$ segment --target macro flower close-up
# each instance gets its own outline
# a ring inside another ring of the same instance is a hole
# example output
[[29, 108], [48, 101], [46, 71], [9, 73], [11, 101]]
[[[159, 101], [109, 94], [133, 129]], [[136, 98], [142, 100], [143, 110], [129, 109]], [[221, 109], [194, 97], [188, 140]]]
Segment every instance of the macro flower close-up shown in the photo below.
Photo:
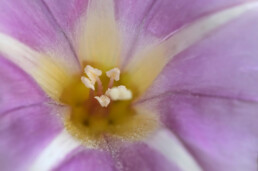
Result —
[[7, 171], [257, 171], [258, 166], [258, 0], [75, 0], [0, 0], [0, 171]]

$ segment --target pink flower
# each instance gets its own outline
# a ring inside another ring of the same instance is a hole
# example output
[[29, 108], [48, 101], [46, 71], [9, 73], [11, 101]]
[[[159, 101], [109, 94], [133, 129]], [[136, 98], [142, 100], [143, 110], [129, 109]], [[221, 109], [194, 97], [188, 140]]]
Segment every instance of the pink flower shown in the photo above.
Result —
[[199, 170], [212, 171], [257, 171], [258, 145], [258, 108], [257, 104], [258, 100], [258, 52], [257, 48], [258, 42], [258, 1], [234, 0], [213, 0], [209, 1], [199, 0], [189, 2], [184, 0], [60, 0], [0, 0], [0, 171], [46, 171], [50, 170], [61, 171], [81, 170], [98, 171], [175, 171], [180, 170], [195, 171]]

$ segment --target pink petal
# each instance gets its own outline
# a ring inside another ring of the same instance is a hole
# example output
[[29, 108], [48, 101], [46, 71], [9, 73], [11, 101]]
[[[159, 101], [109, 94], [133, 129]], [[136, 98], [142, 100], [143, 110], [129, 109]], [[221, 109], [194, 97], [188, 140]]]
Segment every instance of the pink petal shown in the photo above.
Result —
[[132, 29], [139, 29], [139, 27], [145, 17], [148, 16], [149, 13], [155, 3], [154, 0], [148, 0], [144, 1], [138, 0], [115, 0], [117, 18], [119, 22]]
[[0, 57], [0, 110], [0, 114], [2, 114], [11, 110], [40, 103], [46, 100], [47, 98], [45, 94], [44, 93], [31, 78], [18, 68], [6, 60], [1, 56]]
[[68, 40], [60, 27], [56, 22], [52, 15], [49, 11], [47, 7], [42, 1], [38, 0], [32, 2], [29, 0], [18, 1], [14, 0], [1, 0], [0, 3], [0, 32], [7, 34], [34, 48], [35, 49], [45, 53], [54, 53], [56, 57], [63, 62], [66, 62], [71, 64], [78, 68], [79, 67], [78, 62], [69, 41]]
[[107, 152], [96, 150], [83, 150], [85, 151], [78, 152], [67, 157], [54, 171], [86, 171], [84, 170], [91, 171], [114, 171], [116, 170], [113, 162], [111, 157]]
[[74, 31], [75, 33], [76, 25], [81, 16], [86, 13], [88, 4], [88, 0], [72, 0], [68, 1], [58, 0], [43, 0], [46, 5], [49, 9], [54, 18], [57, 23], [62, 29], [67, 36], [72, 41], [76, 38], [72, 37], [75, 36]]
[[48, 106], [41, 104], [33, 105], [13, 110], [0, 115], [0, 162], [1, 170], [15, 171], [17, 170], [28, 170], [38, 155], [51, 140], [61, 131], [62, 127], [60, 121], [51, 110]]
[[154, 150], [147, 146], [146, 144], [139, 143], [137, 144], [127, 145], [121, 148], [118, 153], [116, 159], [119, 164], [118, 166], [119, 166], [121, 170], [132, 171], [179, 171], [179, 170], [174, 164], [169, 162], [165, 157], [158, 153]]
[[137, 45], [136, 43], [141, 31], [141, 28], [143, 21], [150, 11], [155, 1], [156, 0], [144, 0], [146, 1], [138, 0], [117, 0], [115, 1], [116, 13], [117, 21], [120, 25], [120, 28], [123, 34], [122, 33], [123, 39], [122, 46], [123, 50], [121, 56], [121, 58], [125, 60], [124, 62], [125, 64], [128, 59], [133, 53]]
[[222, 10], [229, 7], [243, 3], [249, 2], [245, 0], [214, 0], [210, 1], [200, 0], [191, 1], [191, 2], [183, 0], [161, 0], [163, 1], [158, 1], [152, 6], [151, 10], [146, 18], [145, 23], [145, 28], [147, 33], [159, 37], [163, 37], [175, 31], [193, 21], [203, 16], [216, 11]]
[[230, 0], [226, 1], [222, 0], [214, 0], [210, 1], [200, 0], [191, 1], [191, 2], [183, 0], [155, 0], [149, 0], [143, 1], [137, 0], [133, 1], [129, 0], [120, 0], [116, 1], [116, 5], [117, 17], [118, 21], [121, 25], [124, 32], [123, 52], [122, 54], [123, 62], [123, 66], [125, 66], [133, 55], [147, 46], [158, 40], [161, 40], [174, 33], [180, 29], [197, 20], [204, 16], [221, 11], [225, 9], [245, 3], [251, 2], [252, 0], [247, 1], [245, 0]]
[[163, 94], [169, 91], [179, 91], [184, 90], [192, 92], [197, 92], [223, 96], [230, 98], [236, 98], [250, 100], [257, 100], [258, 87], [256, 86], [258, 79], [257, 71], [258, 59], [257, 57], [258, 53], [258, 41], [257, 37], [258, 23], [254, 21], [258, 18], [257, 8], [254, 9], [235, 20], [213, 32], [202, 40], [178, 55], [166, 66], [155, 82], [152, 87], [146, 95], [147, 97], [151, 97]]
[[[242, 16], [238, 19], [215, 31], [203, 40], [177, 56], [174, 60], [170, 62], [151, 89], [149, 90], [148, 99], [156, 100], [164, 122], [172, 130], [180, 137], [187, 147], [194, 155], [204, 169], [209, 171], [226, 170], [243, 170], [252, 171], [257, 169], [258, 131], [258, 113], [257, 100], [258, 88], [257, 84], [258, 80], [258, 52], [257, 48], [258, 42], [258, 26], [257, 19], [258, 15], [257, 8]], [[151, 104], [149, 100], [145, 101]]]
[[[57, 22], [61, 27], [72, 43], [74, 48], [77, 49], [78, 43], [78, 36], [83, 36], [80, 34], [76, 34], [77, 27], [82, 27], [79, 25], [86, 21], [81, 18], [86, 14], [88, 6], [88, 0], [74, 0], [70, 1], [54, 0], [44, 0], [54, 17]], [[122, 44], [125, 46], [123, 53], [120, 58], [122, 58], [127, 55], [128, 50], [130, 49], [135, 37], [137, 32], [138, 34], [139, 26], [143, 19], [147, 14], [154, 0], [149, 0], [142, 3], [142, 1], [128, 1], [120, 0], [118, 1], [114, 0], [117, 20], [118, 23], [121, 24], [121, 28], [124, 32], [123, 36], [124, 40]], [[133, 33], [130, 32], [134, 29]], [[78, 56], [78, 52], [76, 52]]]
[[160, 106], [165, 124], [179, 136], [189, 150], [195, 157], [204, 170], [215, 171], [219, 170], [254, 171], [257, 169], [258, 131], [257, 121], [258, 123], [257, 111], [258, 109], [257, 104], [248, 102], [241, 102], [241, 101], [210, 97], [198, 95], [194, 96], [185, 94], [186, 95], [177, 95], [169, 97], [163, 99]]

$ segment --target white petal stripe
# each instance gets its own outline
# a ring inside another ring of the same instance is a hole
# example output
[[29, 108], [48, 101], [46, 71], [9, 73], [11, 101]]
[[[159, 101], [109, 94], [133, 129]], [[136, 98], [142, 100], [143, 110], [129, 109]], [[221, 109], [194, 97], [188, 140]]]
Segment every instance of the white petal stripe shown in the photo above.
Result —
[[193, 158], [186, 150], [179, 140], [178, 140], [176, 136], [172, 134], [169, 130], [163, 129], [158, 132], [155, 136], [145, 142], [151, 147], [160, 153], [169, 161], [175, 164], [183, 171], [200, 171], [202, 170], [195, 160]]
[[52, 56], [38, 52], [28, 46], [6, 34], [0, 33], [0, 54], [17, 65], [34, 78], [34, 79], [45, 91], [49, 96], [58, 101], [62, 91], [63, 86], [66, 85], [68, 78], [70, 78], [72, 74], [72, 70], [70, 70], [59, 60], [60, 58]]
[[29, 170], [30, 171], [48, 171], [54, 168], [63, 161], [63, 160], [69, 153], [75, 149], [80, 146], [80, 143], [76, 141], [64, 130], [46, 147], [36, 159], [35, 161]]
[[153, 80], [157, 77], [164, 67], [171, 59], [207, 36], [213, 31], [234, 20], [240, 17], [245, 13], [255, 9], [255, 7], [257, 11], [258, 2], [254, 1], [220, 11], [210, 15], [203, 17], [198, 20], [179, 30], [175, 34], [174, 32], [163, 40], [158, 40], [151, 38], [146, 38], [148, 43], [136, 53], [130, 60], [128, 64], [125, 69], [127, 71], [132, 75], [134, 75], [133, 80], [138, 86], [139, 84], [138, 88], [141, 92], [145, 91], [151, 84]]

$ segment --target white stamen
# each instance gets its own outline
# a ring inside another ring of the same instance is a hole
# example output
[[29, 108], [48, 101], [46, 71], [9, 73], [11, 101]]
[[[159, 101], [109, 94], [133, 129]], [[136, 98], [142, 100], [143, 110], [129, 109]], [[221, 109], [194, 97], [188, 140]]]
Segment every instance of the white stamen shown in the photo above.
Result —
[[119, 81], [120, 77], [120, 70], [118, 68], [114, 68], [106, 72], [107, 77], [114, 79], [115, 81]]
[[122, 84], [121, 86], [115, 87], [112, 88], [107, 90], [105, 94], [111, 98], [113, 100], [130, 100], [132, 97], [132, 92], [124, 86]]
[[87, 65], [84, 70], [86, 74], [94, 85], [96, 81], [97, 81], [98, 77], [102, 75], [102, 71], [98, 69], [94, 68], [89, 65]]
[[87, 78], [83, 76], [82, 75], [81, 80], [86, 87], [91, 89], [94, 90], [95, 90], [94, 83], [91, 82], [93, 81], [91, 81]]
[[108, 86], [108, 90], [105, 93], [105, 95], [103, 95], [103, 89], [101, 81], [99, 77], [100, 76], [102, 75], [102, 71], [93, 67], [89, 65], [87, 65], [84, 70], [88, 78], [84, 76], [81, 77], [81, 80], [86, 87], [92, 89], [94, 92], [95, 90], [95, 84], [97, 81], [98, 85], [98, 96], [93, 97], [98, 100], [99, 104], [103, 107], [107, 107], [110, 103], [111, 99], [114, 100], [128, 100], [132, 99], [132, 92], [124, 86], [123, 85], [116, 87], [114, 87], [112, 88], [114, 80], [117, 81], [119, 81], [120, 77], [120, 71], [118, 68], [114, 68], [106, 72], [107, 77], [111, 78], [110, 79]]
[[107, 107], [108, 106], [110, 102], [110, 98], [105, 95], [101, 95], [100, 97], [98, 96], [93, 97], [98, 100], [98, 101], [102, 107]]

